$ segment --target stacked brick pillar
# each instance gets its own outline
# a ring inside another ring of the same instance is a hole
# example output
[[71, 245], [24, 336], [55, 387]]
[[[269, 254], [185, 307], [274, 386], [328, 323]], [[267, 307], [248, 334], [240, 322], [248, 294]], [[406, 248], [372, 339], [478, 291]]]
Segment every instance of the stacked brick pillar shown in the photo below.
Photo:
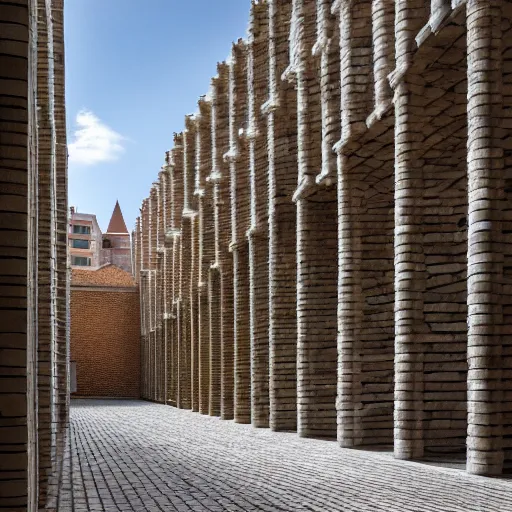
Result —
[[2, 308], [0, 322], [0, 375], [2, 383], [0, 394], [0, 508], [12, 511], [32, 511], [55, 506], [54, 497], [62, 462], [68, 417], [69, 397], [68, 375], [69, 361], [69, 275], [67, 261], [68, 232], [67, 207], [67, 159], [64, 90], [63, 0], [21, 0], [17, 2], [0, 2], [0, 41], [3, 48], [1, 57], [0, 100], [2, 107], [0, 157], [2, 178], [0, 186], [1, 217], [0, 222], [0, 263]]
[[296, 226], [296, 207], [292, 200], [297, 181], [297, 123], [296, 94], [294, 86], [280, 79], [288, 64], [291, 3], [284, 1], [269, 3], [269, 90], [268, 99], [262, 107], [267, 119], [269, 230], [269, 378], [270, 428], [274, 430], [295, 430], [297, 425], [297, 313]]
[[[155, 363], [146, 319], [143, 325], [143, 349], [148, 398], [257, 427], [296, 431], [302, 436], [334, 438], [344, 447], [380, 446], [394, 451], [396, 458], [411, 459], [466, 455], [468, 472], [497, 475], [512, 463], [512, 439], [510, 314], [512, 290], [510, 278], [512, 203], [511, 146], [508, 135], [512, 102], [509, 55], [512, 48], [512, 3], [507, 0], [402, 0], [269, 0], [252, 2], [247, 39], [235, 43], [226, 62], [219, 64], [208, 94], [199, 100], [197, 114], [187, 117], [148, 200], [144, 201], [134, 240], [144, 319], [157, 310], [168, 326], [161, 330], [165, 365]], [[167, 256], [154, 278], [152, 265], [158, 250]], [[159, 393], [150, 386], [163, 371], [167, 385]], [[157, 194], [158, 215], [151, 214]]]
[[234, 353], [234, 420], [240, 423], [251, 423], [251, 392], [250, 298], [248, 294], [249, 286], [249, 248], [246, 233], [250, 225], [250, 194], [248, 146], [244, 130], [248, 109], [247, 73], [248, 55], [246, 43], [241, 40], [234, 45], [229, 60], [229, 150], [223, 157], [229, 165], [230, 173], [229, 177], [231, 202], [231, 236], [230, 249], [233, 259]]
[[251, 349], [251, 422], [254, 427], [268, 427], [269, 421], [269, 275], [268, 259], [269, 253], [268, 212], [268, 172], [261, 173], [261, 169], [268, 169], [267, 141], [264, 136], [265, 120], [261, 108], [268, 97], [268, 75], [269, 71], [268, 60], [268, 5], [264, 3], [254, 3], [251, 11], [249, 28], [247, 81], [248, 91], [248, 106], [246, 132], [249, 150], [250, 212], [250, 225], [246, 234], [249, 244], [250, 335]]

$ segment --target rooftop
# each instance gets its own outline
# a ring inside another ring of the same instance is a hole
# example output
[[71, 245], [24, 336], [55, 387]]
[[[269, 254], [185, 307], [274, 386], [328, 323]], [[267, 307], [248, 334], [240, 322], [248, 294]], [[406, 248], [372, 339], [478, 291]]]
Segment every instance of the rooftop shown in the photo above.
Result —
[[126, 226], [120, 206], [118, 201], [116, 201], [116, 205], [112, 214], [110, 222], [107, 229], [107, 233], [124, 233], [129, 234]]
[[107, 264], [97, 269], [84, 269], [72, 268], [71, 286], [101, 286], [124, 287], [134, 287], [136, 286], [134, 278], [130, 273], [112, 264]]

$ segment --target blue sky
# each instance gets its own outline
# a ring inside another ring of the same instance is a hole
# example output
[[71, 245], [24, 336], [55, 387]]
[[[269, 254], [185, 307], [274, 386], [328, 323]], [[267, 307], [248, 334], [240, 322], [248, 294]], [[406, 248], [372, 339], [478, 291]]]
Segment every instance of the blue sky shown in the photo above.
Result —
[[80, 212], [96, 214], [102, 230], [106, 230], [115, 202], [119, 200], [129, 231], [133, 228], [141, 202], [145, 198], [163, 163], [165, 151], [172, 147], [172, 134], [183, 130], [184, 115], [195, 112], [197, 99], [208, 92], [210, 78], [216, 74], [216, 63], [225, 59], [230, 51], [231, 42], [246, 35], [251, 0], [67, 0], [65, 4], [66, 56], [66, 92], [69, 152], [69, 200]]

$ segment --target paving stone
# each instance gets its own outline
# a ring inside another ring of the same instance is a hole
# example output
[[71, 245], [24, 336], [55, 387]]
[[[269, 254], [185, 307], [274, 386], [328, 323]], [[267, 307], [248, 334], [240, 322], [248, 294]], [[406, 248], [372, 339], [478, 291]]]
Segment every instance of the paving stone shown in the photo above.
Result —
[[470, 475], [460, 469], [445, 468], [393, 459], [388, 453], [341, 449], [336, 443], [299, 437], [291, 433], [278, 433], [170, 407], [138, 401], [104, 401], [85, 400], [72, 403], [69, 435], [58, 502], [57, 512], [99, 511], [178, 511], [189, 512], [256, 511], [281, 512], [324, 511], [487, 512], [507, 512], [512, 510], [512, 482]]

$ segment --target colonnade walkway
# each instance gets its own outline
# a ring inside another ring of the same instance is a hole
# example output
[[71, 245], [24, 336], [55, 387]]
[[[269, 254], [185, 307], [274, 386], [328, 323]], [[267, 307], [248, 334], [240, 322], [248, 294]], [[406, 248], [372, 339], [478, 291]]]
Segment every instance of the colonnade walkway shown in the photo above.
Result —
[[441, 467], [396, 460], [389, 453], [342, 449], [333, 441], [301, 438], [293, 433], [277, 433], [166, 406], [140, 401], [82, 400], [72, 402], [68, 447], [56, 507], [59, 512], [99, 511], [194, 511], [271, 511], [418, 512], [510, 512], [512, 508], [512, 481], [468, 475], [462, 466]]

